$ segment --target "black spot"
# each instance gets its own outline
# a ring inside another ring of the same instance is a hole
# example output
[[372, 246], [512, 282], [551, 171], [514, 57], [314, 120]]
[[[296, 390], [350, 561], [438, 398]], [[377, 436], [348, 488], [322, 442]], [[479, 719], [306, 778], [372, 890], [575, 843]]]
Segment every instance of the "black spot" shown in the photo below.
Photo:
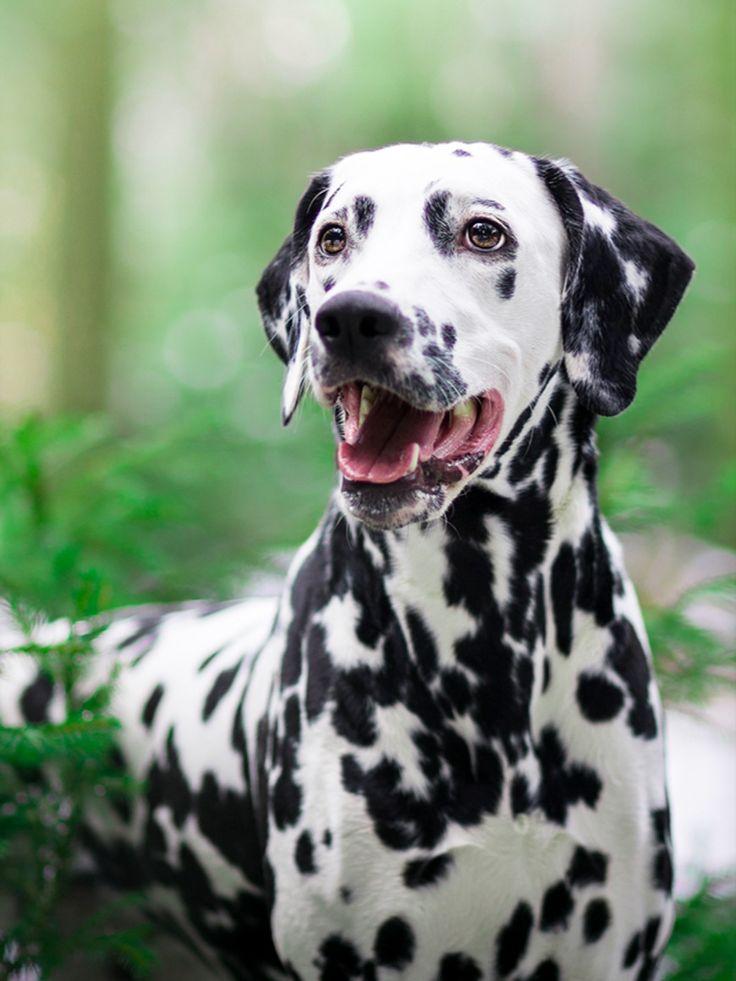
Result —
[[155, 760], [147, 774], [147, 799], [152, 812], [160, 805], [171, 809], [174, 823], [180, 829], [191, 810], [192, 796], [189, 784], [179, 764], [179, 755], [174, 740], [174, 726], [168, 732], [165, 747], [165, 760]]
[[406, 616], [412, 648], [422, 676], [427, 680], [431, 680], [437, 672], [438, 662], [437, 646], [433, 634], [419, 612], [411, 608], [407, 608]]
[[329, 829], [325, 829], [322, 840], [324, 845], [327, 847], [331, 847], [333, 838], [332, 833]]
[[212, 662], [224, 649], [224, 647], [221, 647], [211, 653], [212, 654], [207, 655], [199, 665], [196, 672], [200, 673], [203, 672]]
[[644, 932], [643, 945], [646, 952], [650, 954], [654, 951], [661, 924], [661, 917], [652, 917], [647, 921]]
[[213, 713], [221, 700], [227, 693], [230, 689], [242, 663], [242, 659], [230, 668], [222, 671], [217, 677], [205, 700], [202, 712], [202, 720], [207, 721]]
[[408, 862], [404, 867], [403, 876], [405, 885], [409, 888], [415, 889], [434, 884], [446, 877], [454, 861], [450, 853], [445, 853], [430, 859], [420, 859]]
[[632, 967], [636, 962], [640, 955], [642, 938], [640, 930], [631, 937], [631, 938], [626, 948], [621, 966], [625, 969]]
[[508, 267], [501, 272], [496, 282], [496, 290], [499, 297], [503, 300], [508, 300], [512, 298], [515, 292], [516, 276], [516, 271], [514, 267]]
[[343, 981], [347, 979], [359, 977], [362, 969], [362, 961], [354, 945], [337, 934], [332, 934], [324, 940], [320, 948], [321, 960], [318, 965], [321, 969], [320, 981]]
[[529, 976], [529, 981], [559, 981], [560, 977], [560, 971], [555, 961], [550, 958], [547, 958], [537, 966], [533, 973]]
[[586, 765], [572, 762], [568, 764], [565, 751], [555, 726], [547, 725], [541, 731], [539, 741], [535, 747], [541, 770], [541, 782], [538, 795], [539, 804], [549, 819], [557, 823], [564, 824], [569, 806], [581, 801], [591, 808], [596, 806], [602, 787], [601, 781], [596, 772]]
[[296, 824], [301, 813], [302, 791], [295, 777], [297, 750], [301, 729], [299, 700], [296, 694], [290, 696], [286, 703], [283, 714], [284, 724], [284, 734], [279, 746], [275, 766], [280, 763], [280, 771], [272, 790], [271, 803], [274, 819], [280, 831], [288, 826]]
[[469, 157], [473, 155], [470, 152], [464, 149], [460, 148], [455, 148], [452, 152], [454, 156], [461, 157]]
[[448, 348], [454, 347], [456, 340], [456, 331], [453, 325], [449, 323], [444, 323], [441, 328], [441, 334], [444, 345]]
[[389, 289], [389, 285], [384, 281], [379, 280], [375, 282], [375, 288], [383, 291]]
[[579, 675], [576, 693], [577, 700], [581, 711], [585, 718], [592, 722], [602, 722], [612, 720], [620, 711], [624, 702], [624, 698], [622, 690], [602, 674], [589, 672], [584, 672]]
[[352, 900], [353, 896], [352, 891], [348, 886], [341, 886], [339, 891], [340, 897], [345, 904], [349, 904]]
[[47, 721], [48, 706], [53, 695], [53, 682], [47, 674], [39, 673], [34, 681], [26, 687], [20, 698], [20, 708], [27, 723], [34, 724], [40, 724]]
[[531, 908], [526, 902], [520, 902], [516, 907], [509, 921], [499, 932], [496, 939], [496, 969], [501, 977], [505, 977], [512, 973], [519, 963], [526, 951], [533, 923], [533, 916]]
[[633, 702], [627, 721], [634, 735], [647, 739], [654, 739], [657, 734], [657, 723], [649, 698], [650, 673], [646, 654], [632, 625], [628, 620], [621, 618], [610, 626], [614, 641], [608, 653], [608, 661], [626, 685]]
[[652, 881], [654, 888], [663, 891], [668, 895], [672, 893], [673, 879], [673, 872], [672, 857], [668, 847], [664, 846], [658, 849], [654, 857], [652, 871]]
[[397, 915], [386, 920], [380, 927], [377, 932], [374, 944], [374, 954], [378, 964], [398, 970], [402, 970], [413, 960], [415, 948], [415, 940], [413, 932], [407, 921]]
[[424, 337], [436, 334], [436, 327], [434, 323], [423, 308], [419, 307], [415, 307], [416, 323], [420, 336]]
[[564, 881], [560, 880], [546, 890], [543, 898], [540, 919], [540, 928], [544, 931], [556, 930], [567, 927], [568, 919], [574, 908], [574, 900], [568, 887]]
[[323, 288], [326, 294], [334, 288], [335, 284], [335, 279], [331, 276], [327, 276], [323, 282]]
[[575, 850], [567, 874], [568, 880], [573, 887], [582, 887], [592, 884], [605, 884], [607, 877], [608, 856], [599, 851], [591, 850], [578, 846]]
[[464, 672], [457, 668], [445, 668], [442, 673], [442, 690], [448, 699], [454, 711], [461, 715], [467, 711], [471, 703], [472, 698], [469, 682]]
[[307, 720], [312, 721], [319, 716], [323, 709], [330, 692], [332, 669], [332, 664], [326, 648], [324, 627], [320, 624], [312, 624], [307, 638], [306, 657], [308, 668], [305, 701]]
[[513, 778], [511, 785], [511, 806], [513, 815], [516, 816], [529, 812], [531, 804], [528, 781], [524, 774], [520, 773], [516, 773]]
[[549, 656], [544, 656], [543, 667], [542, 692], [543, 694], [548, 690], [551, 678], [551, 668]]
[[354, 756], [348, 754], [344, 754], [341, 759], [342, 784], [346, 791], [355, 794], [362, 794], [364, 789], [365, 774]]
[[436, 191], [427, 199], [424, 209], [424, 223], [434, 245], [442, 255], [448, 256], [453, 253], [455, 236], [447, 214], [450, 195], [448, 191]]
[[296, 843], [294, 856], [296, 865], [300, 872], [305, 875], [314, 873], [317, 871], [314, 859], [314, 847], [311, 835], [308, 830], [303, 830], [299, 836]]
[[444, 955], [440, 963], [437, 981], [481, 981], [482, 972], [475, 959], [460, 953], [451, 953]]
[[573, 605], [575, 595], [576, 573], [575, 554], [572, 547], [569, 543], [563, 543], [553, 563], [551, 574], [551, 594], [556, 631], [557, 645], [560, 652], [566, 656], [570, 654], [572, 642], [572, 627]]
[[377, 735], [375, 719], [374, 673], [365, 665], [338, 673], [334, 688], [335, 706], [333, 713], [333, 724], [337, 733], [356, 745], [369, 746], [375, 742]]
[[357, 231], [361, 237], [365, 237], [371, 228], [375, 220], [376, 206], [375, 202], [370, 197], [364, 196], [358, 196], [355, 200], [353, 206]]
[[651, 811], [650, 815], [656, 841], [660, 844], [665, 844], [670, 838], [670, 821], [669, 806], [663, 808], [657, 809]]
[[583, 921], [583, 935], [586, 943], [592, 943], [597, 942], [609, 926], [611, 919], [611, 914], [608, 904], [604, 898], [598, 898], [589, 902], [584, 912]]
[[220, 786], [214, 773], [207, 770], [194, 802], [199, 829], [212, 846], [226, 858], [230, 864], [243, 871], [250, 881], [258, 885], [262, 880], [262, 864], [253, 843], [258, 840], [252, 804], [247, 795], [225, 786]]

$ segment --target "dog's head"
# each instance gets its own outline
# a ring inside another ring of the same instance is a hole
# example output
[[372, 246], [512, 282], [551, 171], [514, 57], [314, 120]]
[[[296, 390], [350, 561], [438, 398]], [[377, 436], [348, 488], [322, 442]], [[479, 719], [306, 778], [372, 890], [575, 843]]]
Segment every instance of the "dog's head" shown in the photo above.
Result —
[[551, 365], [563, 365], [578, 399], [593, 412], [609, 416], [622, 411], [635, 396], [637, 366], [673, 314], [692, 272], [693, 264], [672, 240], [591, 183], [570, 166], [483, 144], [397, 145], [349, 156], [314, 178], [297, 207], [294, 229], [264, 273], [258, 287], [259, 304], [270, 342], [287, 366], [283, 400], [284, 423], [289, 421], [308, 380], [320, 404], [335, 407], [342, 503], [350, 513], [374, 527], [387, 528], [439, 516], [473, 476], [485, 468], [496, 447], [536, 396]]

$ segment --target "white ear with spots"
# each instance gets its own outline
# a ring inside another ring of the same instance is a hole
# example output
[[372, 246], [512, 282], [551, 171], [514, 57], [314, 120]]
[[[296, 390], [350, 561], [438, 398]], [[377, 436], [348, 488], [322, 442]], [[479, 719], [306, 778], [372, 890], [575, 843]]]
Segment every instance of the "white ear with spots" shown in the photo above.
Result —
[[649, 222], [637, 216], [602, 189], [588, 182], [577, 170], [567, 163], [536, 159], [537, 171], [557, 204], [568, 237], [569, 255], [561, 308], [562, 332], [566, 372], [581, 402], [600, 415], [613, 415], [625, 409], [635, 397], [638, 365], [666, 326], [680, 301], [695, 266], [675, 242]]
[[302, 396], [306, 374], [311, 316], [306, 297], [307, 261], [307, 249], [310, 231], [320, 211], [330, 185], [330, 174], [326, 171], [315, 176], [300, 201], [296, 212], [294, 228], [262, 275], [256, 290], [261, 317], [269, 342], [286, 367], [282, 399], [282, 420], [286, 426], [293, 416]]

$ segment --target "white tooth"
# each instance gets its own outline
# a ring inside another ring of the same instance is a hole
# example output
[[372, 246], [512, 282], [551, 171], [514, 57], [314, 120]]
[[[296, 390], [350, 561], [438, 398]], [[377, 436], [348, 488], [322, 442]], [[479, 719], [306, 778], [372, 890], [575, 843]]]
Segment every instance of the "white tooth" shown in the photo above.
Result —
[[471, 416], [476, 411], [472, 399], [469, 399], [464, 402], [455, 406], [453, 410], [453, 415], [459, 418], [465, 418]]
[[362, 427], [375, 402], [375, 393], [369, 385], [365, 384], [362, 386], [359, 410], [359, 427]]
[[413, 473], [416, 469], [418, 465], [420, 454], [420, 449], [419, 444], [414, 444], [413, 452], [409, 467], [407, 473]]

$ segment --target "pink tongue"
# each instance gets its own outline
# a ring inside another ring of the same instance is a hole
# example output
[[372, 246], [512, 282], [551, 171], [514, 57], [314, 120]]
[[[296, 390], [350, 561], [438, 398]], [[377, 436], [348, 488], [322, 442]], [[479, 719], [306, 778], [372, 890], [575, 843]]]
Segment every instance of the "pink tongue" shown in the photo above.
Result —
[[393, 482], [407, 475], [414, 461], [418, 446], [420, 460], [429, 460], [444, 414], [418, 410], [391, 397], [379, 399], [358, 432], [357, 440], [352, 444], [343, 441], [338, 447], [338, 464], [341, 471], [349, 480], [381, 484]]

